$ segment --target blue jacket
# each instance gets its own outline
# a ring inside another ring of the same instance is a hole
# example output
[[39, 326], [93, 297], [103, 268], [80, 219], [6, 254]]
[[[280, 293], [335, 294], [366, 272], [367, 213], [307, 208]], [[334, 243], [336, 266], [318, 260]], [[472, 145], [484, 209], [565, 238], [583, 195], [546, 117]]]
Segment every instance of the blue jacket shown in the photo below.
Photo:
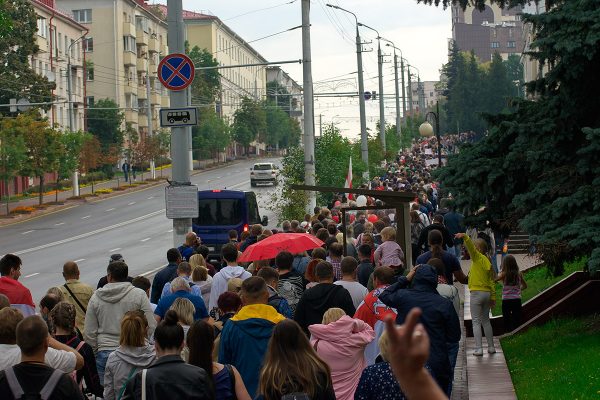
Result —
[[185, 298], [191, 301], [195, 307], [194, 320], [196, 321], [200, 319], [208, 318], [208, 313], [202, 297], [191, 293], [184, 290], [181, 290], [161, 298], [158, 303], [154, 313], [163, 319], [166, 313], [177, 298]]
[[[436, 289], [437, 285], [437, 274], [435, 268], [426, 264], [419, 267], [413, 279], [412, 288], [408, 288], [408, 280], [403, 275], [399, 278], [398, 282], [390, 286], [380, 294], [379, 298], [384, 304], [397, 310], [397, 324], [402, 324], [410, 310], [415, 307], [421, 308], [422, 314], [419, 320], [424, 326], [430, 338], [430, 354], [428, 363], [438, 383], [446, 382], [450, 379], [451, 369], [448, 354], [447, 343], [455, 343], [460, 340], [461, 334], [459, 318], [453, 306], [451, 301], [439, 295]], [[441, 385], [443, 390], [448, 387]]]
[[189, 261], [189, 259], [194, 253], [194, 248], [190, 246], [188, 246], [184, 244], [178, 247], [178, 251], [179, 251], [182, 257], [185, 261]]
[[177, 277], [177, 269], [178, 265], [174, 263], [170, 263], [155, 275], [152, 285], [150, 300], [151, 303], [156, 304], [159, 302], [162, 292], [163, 288], [166, 283], [171, 281]]
[[259, 382], [259, 375], [263, 360], [273, 329], [277, 323], [282, 321], [286, 318], [278, 313], [272, 306], [263, 304], [246, 305], [225, 324], [221, 333], [218, 362], [225, 364], [233, 364], [238, 370], [252, 399], [256, 396]]

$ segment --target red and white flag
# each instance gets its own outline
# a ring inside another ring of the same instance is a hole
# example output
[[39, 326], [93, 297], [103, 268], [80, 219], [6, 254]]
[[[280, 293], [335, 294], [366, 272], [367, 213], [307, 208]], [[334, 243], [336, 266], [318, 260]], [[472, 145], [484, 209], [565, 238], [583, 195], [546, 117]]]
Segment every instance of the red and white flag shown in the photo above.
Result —
[[[349, 168], [344, 186], [344, 188], [352, 188], [352, 177], [353, 179], [352, 170], [352, 159], [350, 156], [349, 164]], [[353, 195], [347, 193], [346, 196], [349, 200], [353, 199]]]

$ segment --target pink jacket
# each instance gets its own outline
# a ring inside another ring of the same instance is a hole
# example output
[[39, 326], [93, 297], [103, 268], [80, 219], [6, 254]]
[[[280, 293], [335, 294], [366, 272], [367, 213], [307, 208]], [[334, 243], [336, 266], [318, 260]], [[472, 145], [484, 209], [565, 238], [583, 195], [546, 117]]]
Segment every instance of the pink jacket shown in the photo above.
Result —
[[362, 372], [366, 366], [364, 354], [365, 347], [374, 340], [375, 334], [372, 328], [362, 320], [354, 319], [345, 315], [337, 321], [326, 325], [320, 324], [315, 324], [308, 327], [311, 334], [311, 344], [316, 348], [318, 355], [330, 366], [333, 385], [337, 400], [352, 400]]

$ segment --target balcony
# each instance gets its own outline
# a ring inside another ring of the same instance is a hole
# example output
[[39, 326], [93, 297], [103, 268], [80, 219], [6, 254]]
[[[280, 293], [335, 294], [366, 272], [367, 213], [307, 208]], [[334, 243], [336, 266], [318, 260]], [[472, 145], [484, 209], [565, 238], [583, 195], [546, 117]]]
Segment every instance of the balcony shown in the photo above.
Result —
[[149, 43], [149, 34], [143, 31], [143, 29], [137, 28], [136, 31], [136, 43], [140, 45], [143, 45], [147, 46]]
[[161, 107], [165, 108], [169, 107], [170, 103], [170, 99], [169, 95], [165, 95], [161, 96]]
[[136, 95], [137, 97], [138, 92], [137, 88], [138, 86], [135, 82], [131, 82], [129, 83], [125, 83], [123, 86], [124, 94], [127, 95]]
[[129, 36], [136, 37], [136, 29], [135, 25], [129, 22], [123, 22], [123, 36]]
[[152, 105], [161, 105], [161, 97], [163, 97], [159, 94], [161, 93], [153, 92], [152, 91], [150, 100]]
[[135, 125], [137, 126], [138, 122], [138, 112], [135, 110], [127, 109], [125, 112], [125, 121]]
[[123, 54], [123, 64], [126, 66], [136, 66], [137, 62], [137, 55], [134, 53], [129, 51], [125, 51]]
[[151, 52], [158, 52], [160, 51], [160, 47], [158, 39], [157, 39], [154, 34], [149, 40], [149, 45], [148, 43], [149, 49], [147, 49]]
[[137, 58], [136, 67], [138, 72], [140, 72], [147, 71], [148, 67], [148, 60], [145, 58]]
[[147, 99], [147, 90], [145, 85], [142, 85], [138, 86], [137, 96], [139, 100], [143, 100]]
[[148, 121], [147, 114], [143, 113], [139, 112], [141, 113], [138, 113], [138, 127], [143, 128], [147, 128], [149, 124], [148, 125]]

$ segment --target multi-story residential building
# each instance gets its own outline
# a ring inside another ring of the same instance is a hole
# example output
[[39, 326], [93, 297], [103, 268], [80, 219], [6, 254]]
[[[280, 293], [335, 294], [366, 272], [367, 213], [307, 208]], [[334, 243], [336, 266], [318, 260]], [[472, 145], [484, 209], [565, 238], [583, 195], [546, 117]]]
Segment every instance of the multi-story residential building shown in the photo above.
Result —
[[412, 80], [410, 84], [410, 89], [409, 91], [411, 98], [408, 100], [412, 102], [413, 113], [421, 113], [434, 108], [441, 95], [439, 89], [440, 81], [422, 81], [420, 82]]
[[[159, 127], [159, 107], [169, 107], [169, 94], [161, 85], [156, 74], [158, 64], [161, 58], [168, 54], [167, 39], [167, 24], [142, 0], [57, 0], [58, 7], [71, 13], [74, 19], [90, 30], [83, 47], [86, 53], [87, 67], [87, 104], [91, 108], [96, 100], [107, 98], [114, 100], [125, 115], [125, 122], [137, 130], [143, 140], [149, 128], [147, 108], [150, 103], [152, 127], [156, 131]], [[146, 83], [148, 78], [150, 83], [149, 94]]]
[[523, 51], [523, 40], [522, 33], [523, 25], [521, 19], [522, 7], [518, 6], [508, 9], [502, 9], [497, 4], [486, 1], [485, 9], [481, 11], [470, 5], [464, 10], [458, 5], [452, 7], [452, 23], [453, 39], [460, 50], [468, 52], [472, 50], [481, 62], [491, 61], [492, 56], [496, 51], [506, 60], [510, 54], [520, 55]]
[[[303, 119], [303, 90], [301, 85], [300, 85], [278, 66], [266, 67], [266, 78], [267, 82], [277, 82], [282, 92], [288, 92], [286, 93], [278, 93], [280, 92], [271, 93], [267, 92], [267, 96], [270, 98], [275, 98], [279, 96], [283, 96], [286, 105], [281, 108], [288, 113], [290, 117], [295, 118], [299, 123], [303, 134], [304, 132]], [[279, 99], [275, 102], [281, 105], [283, 100]]]
[[[30, 58], [30, 63], [34, 71], [54, 82], [56, 86], [53, 92], [54, 103], [49, 111], [44, 114], [52, 125], [56, 125], [60, 130], [84, 130], [84, 102], [86, 90], [86, 82], [84, 78], [85, 56], [83, 46], [88, 29], [74, 20], [71, 15], [56, 8], [54, 0], [34, 0], [30, 2], [37, 15], [37, 23], [38, 29], [36, 39], [40, 51]], [[71, 101], [72, 107], [68, 107]]]

